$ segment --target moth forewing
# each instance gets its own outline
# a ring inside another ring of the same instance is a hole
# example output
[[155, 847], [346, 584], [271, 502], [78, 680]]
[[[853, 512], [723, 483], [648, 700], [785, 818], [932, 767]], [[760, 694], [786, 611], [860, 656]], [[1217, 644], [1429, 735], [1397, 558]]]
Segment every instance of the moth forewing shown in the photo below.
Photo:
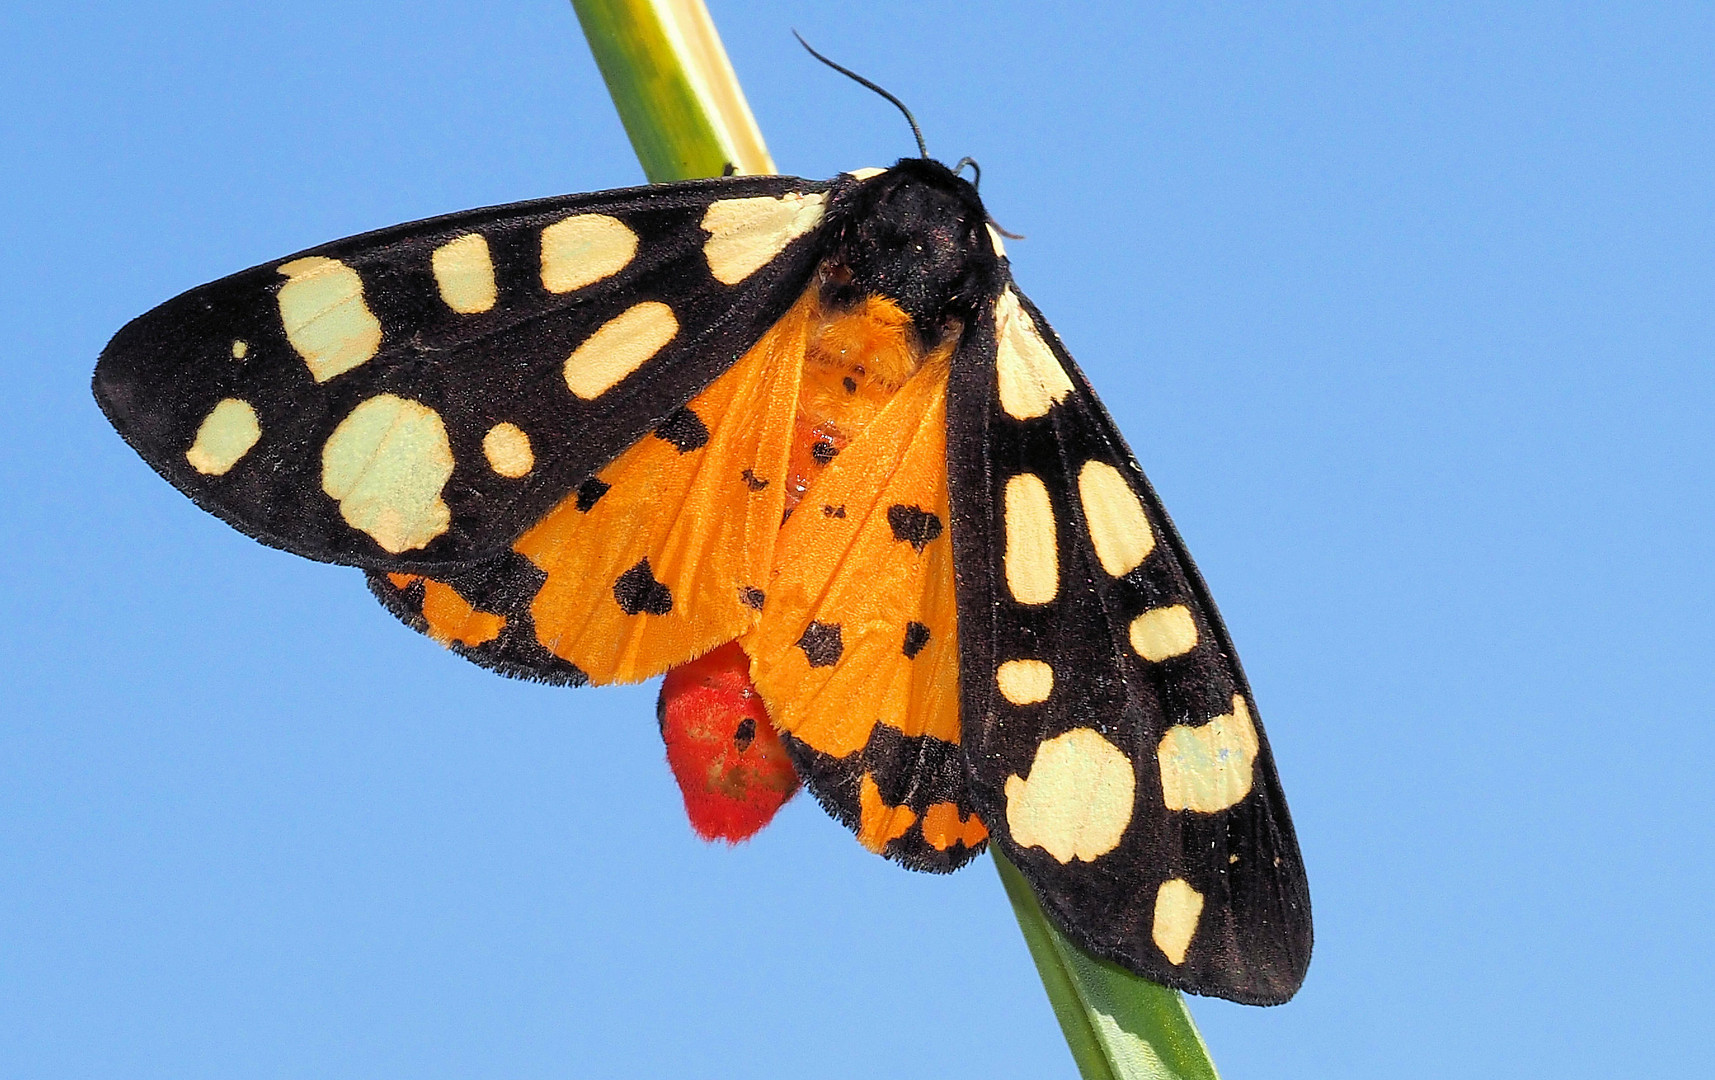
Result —
[[1218, 612], [1168, 516], [1085, 378], [1034, 305], [1008, 285], [959, 358], [950, 392], [949, 463], [958, 562], [965, 743], [974, 805], [1072, 939], [1093, 952], [1171, 986], [1255, 1003], [1284, 1002], [1302, 982], [1311, 944], [1308, 892], [1295, 836], [1251, 695]]

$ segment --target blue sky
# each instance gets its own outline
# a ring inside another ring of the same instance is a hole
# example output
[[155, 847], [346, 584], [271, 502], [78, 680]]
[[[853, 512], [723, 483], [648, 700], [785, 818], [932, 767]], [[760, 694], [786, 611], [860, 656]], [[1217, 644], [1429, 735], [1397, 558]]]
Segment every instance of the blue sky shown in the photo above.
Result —
[[[789, 28], [909, 101], [938, 156], [980, 160], [988, 206], [1014, 232], [1013, 270], [1095, 382], [1198, 557], [1246, 662], [1295, 814], [1316, 903], [1317, 952], [1301, 996], [1276, 1010], [1195, 999], [1191, 1007], [1227, 1078], [1683, 1075], [1704, 1059], [1712, 999], [1715, 491], [1715, 221], [1715, 10], [1699, 5], [1228, 5], [711, 2], [711, 7], [781, 170], [815, 177], [909, 153], [909, 133], [889, 107], [807, 60]], [[0, 1074], [24, 1077], [1049, 1076], [1073, 1070], [990, 866], [918, 877], [869, 856], [804, 798], [741, 849], [704, 847], [687, 828], [652, 722], [654, 687], [570, 691], [505, 681], [395, 625], [349, 572], [255, 546], [172, 492], [107, 429], [86, 389], [95, 355], [123, 322], [188, 287], [328, 239], [444, 211], [641, 180], [568, 5], [558, 0], [285, 5], [209, 3], [12, 5], [0, 14], [0, 283], [0, 690]]]

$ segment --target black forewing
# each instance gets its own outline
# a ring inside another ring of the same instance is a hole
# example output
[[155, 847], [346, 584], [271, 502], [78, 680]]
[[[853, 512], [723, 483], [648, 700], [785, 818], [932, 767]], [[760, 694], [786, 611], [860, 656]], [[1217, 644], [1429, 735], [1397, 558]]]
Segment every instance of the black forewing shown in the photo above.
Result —
[[[1068, 375], [1073, 389], [1046, 416], [1020, 421], [1006, 414], [998, 400], [994, 311], [984, 312], [957, 359], [952, 379], [948, 449], [961, 641], [962, 727], [974, 802], [1007, 854], [1029, 878], [1046, 909], [1077, 944], [1146, 977], [1187, 991], [1263, 1005], [1287, 1000], [1301, 983], [1312, 950], [1309, 897], [1298, 846], [1260, 721], [1251, 790], [1237, 805], [1213, 813], [1167, 809], [1156, 749], [1171, 724], [1197, 725], [1233, 711], [1232, 696], [1241, 695], [1255, 722], [1255, 705], [1222, 621], [1187, 551], [1112, 421], [1039, 312], [1024, 299], [1022, 305]], [[1040, 846], [1022, 848], [1011, 838], [1005, 785], [1010, 777], [1028, 777], [1040, 744], [1075, 728], [1095, 729], [1130, 758], [1136, 782], [1134, 811], [1117, 847], [1099, 856], [1062, 863]], [[1039, 605], [1018, 604], [1005, 584], [1005, 488], [1008, 478], [1027, 470], [1043, 479], [1057, 524], [1059, 590], [1052, 601]], [[1093, 549], [1079, 494], [1078, 472], [1091, 458], [1118, 468], [1142, 503], [1158, 541], [1141, 565], [1116, 580], [1105, 572]], [[1130, 621], [1143, 611], [1171, 605], [1189, 607], [1199, 631], [1197, 646], [1184, 655], [1153, 663], [1141, 659], [1129, 642]], [[1152, 937], [1157, 890], [1176, 877], [1203, 896], [1203, 907], [1182, 962], [1174, 964]], [[1005, 659], [1044, 659], [1055, 671], [1052, 694], [1041, 704], [1014, 706], [997, 691], [996, 666]]]
[[[497, 552], [589, 476], [666, 418], [731, 365], [796, 299], [815, 264], [828, 219], [734, 286], [715, 279], [703, 252], [702, 216], [713, 200], [828, 191], [850, 181], [814, 182], [788, 177], [734, 177], [561, 197], [459, 213], [368, 233], [277, 260], [187, 292], [126, 325], [103, 351], [94, 380], [96, 399], [124, 438], [165, 477], [201, 506], [265, 543], [311, 558], [384, 570], [431, 569], [473, 561]], [[321, 450], [335, 428], [359, 403], [387, 393], [435, 409], [446, 427], [455, 468], [440, 495], [451, 511], [451, 526], [420, 548], [392, 554], [342, 519], [338, 503], [323, 492]], [[382, 327], [381, 345], [372, 359], [319, 384], [286, 336], [278, 300], [283, 266], [308, 255], [338, 259], [360, 275], [365, 303]], [[674, 338], [636, 372], [591, 402], [569, 393], [562, 369], [567, 356], [605, 322], [645, 300], [668, 304], [680, 325]], [[619, 273], [573, 292], [551, 293], [541, 279], [541, 230], [574, 214], [605, 214], [623, 221], [638, 237], [636, 254]], [[498, 300], [485, 312], [461, 315], [442, 300], [431, 266], [432, 252], [449, 241], [473, 232], [485, 237], [491, 256]], [[256, 411], [262, 438], [223, 475], [203, 475], [185, 459], [206, 416], [225, 398], [240, 398]], [[511, 480], [488, 467], [481, 443], [487, 431], [504, 421], [528, 432], [536, 461], [526, 477]]]

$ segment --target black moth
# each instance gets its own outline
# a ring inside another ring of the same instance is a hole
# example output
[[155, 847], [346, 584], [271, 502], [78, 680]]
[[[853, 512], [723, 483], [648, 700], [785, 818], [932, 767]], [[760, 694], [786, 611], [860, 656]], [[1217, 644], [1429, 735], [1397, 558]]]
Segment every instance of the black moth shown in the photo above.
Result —
[[[568, 499], [585, 511], [607, 495], [596, 473], [651, 433], [695, 453], [716, 421], [684, 410], [811, 290], [830, 313], [882, 296], [902, 310], [922, 347], [949, 345], [945, 463], [957, 613], [958, 743], [903, 739], [844, 758], [790, 742], [811, 790], [854, 829], [860, 775], [892, 802], [921, 808], [939, 798], [976, 813], [1064, 931], [1084, 949], [1169, 986], [1261, 1005], [1287, 1001], [1301, 984], [1311, 953], [1310, 904], [1300, 853], [1255, 706], [1225, 628], [1184, 546], [1116, 428], [1047, 322], [1018, 289], [976, 189], [936, 160], [910, 158], [821, 183], [788, 177], [731, 177], [570, 196], [460, 213], [345, 239], [190, 291], [125, 326], [102, 353], [95, 397], [129, 444], [199, 505], [259, 540], [307, 557], [387, 573], [453, 578], [511, 558], [518, 538]], [[522, 631], [465, 652], [508, 673], [578, 683], [585, 673]], [[675, 598], [644, 561], [615, 589], [639, 619], [671, 610]], [[902, 553], [947, 542], [940, 519], [917, 507], [894, 507], [890, 527]], [[884, 850], [909, 866], [948, 870], [974, 855], [981, 843], [936, 852], [914, 832]], [[912, 621], [902, 634], [907, 662], [949, 630]], [[391, 432], [406, 458], [376, 466], [377, 431]], [[741, 582], [744, 610], [764, 618], [762, 592]], [[532, 584], [490, 609], [524, 613]], [[779, 490], [746, 471], [746, 489], [771, 497]]]

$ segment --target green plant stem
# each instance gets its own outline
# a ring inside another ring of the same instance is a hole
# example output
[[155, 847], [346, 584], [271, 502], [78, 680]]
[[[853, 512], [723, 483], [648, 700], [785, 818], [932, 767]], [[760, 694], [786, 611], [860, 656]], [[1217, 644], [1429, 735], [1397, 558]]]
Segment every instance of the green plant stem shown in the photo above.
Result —
[[[774, 166], [702, 0], [571, 0], [648, 180], [655, 182], [722, 175], [729, 165], [740, 174], [772, 174]], [[1180, 994], [1082, 953], [1047, 918], [1022, 875], [991, 845], [1002, 881], [1076, 1063], [1086, 1080], [1219, 1080]]]
[[990, 852], [1070, 1048], [1085, 1080], [1220, 1080], [1181, 994], [1086, 954], [1070, 942], [1046, 916], [1023, 875], [991, 843]]
[[728, 170], [751, 176], [775, 172], [773, 163], [702, 0], [571, 0], [647, 178], [653, 183], [721, 175]]

